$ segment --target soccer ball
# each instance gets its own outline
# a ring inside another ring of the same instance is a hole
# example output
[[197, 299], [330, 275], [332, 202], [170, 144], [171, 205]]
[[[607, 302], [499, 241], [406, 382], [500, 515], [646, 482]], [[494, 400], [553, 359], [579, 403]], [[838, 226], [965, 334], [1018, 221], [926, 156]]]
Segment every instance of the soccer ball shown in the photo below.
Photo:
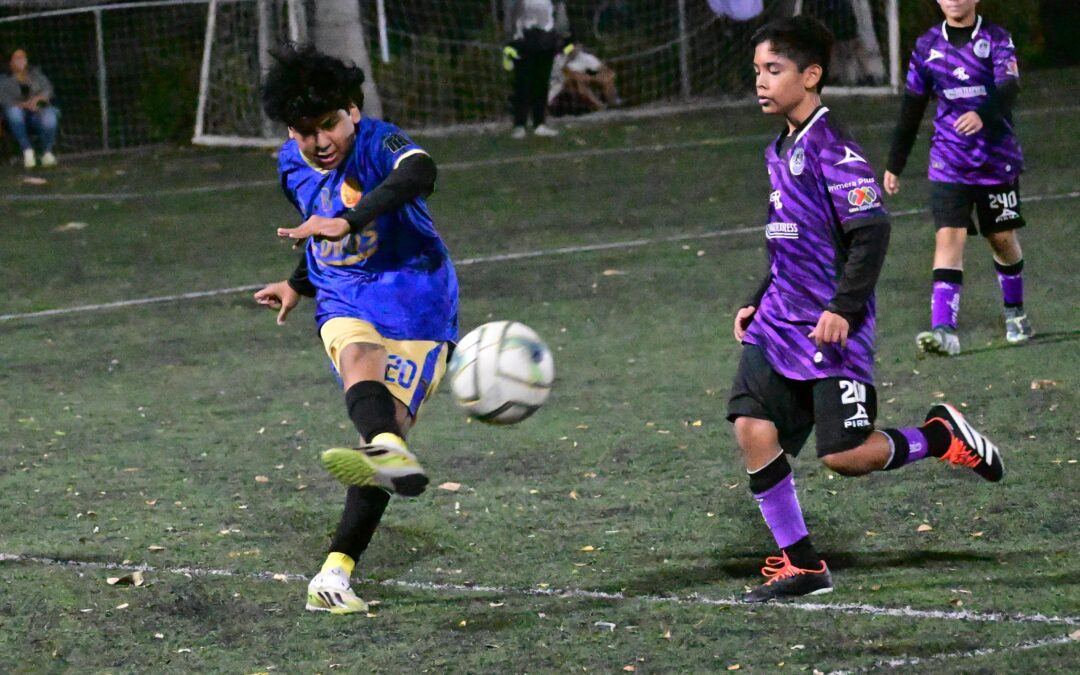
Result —
[[485, 423], [503, 425], [516, 423], [528, 417], [541, 407], [548, 397], [554, 377], [554, 363], [552, 353], [535, 331], [520, 322], [508, 321], [496, 321], [484, 324], [469, 332], [458, 344], [448, 368], [451, 390], [458, 403], [474, 418]]

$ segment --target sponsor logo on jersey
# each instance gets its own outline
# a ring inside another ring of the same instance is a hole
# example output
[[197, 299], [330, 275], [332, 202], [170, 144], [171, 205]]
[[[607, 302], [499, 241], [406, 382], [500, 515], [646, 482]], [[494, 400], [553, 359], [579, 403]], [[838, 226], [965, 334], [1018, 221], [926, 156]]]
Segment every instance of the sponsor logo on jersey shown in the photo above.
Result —
[[352, 208], [356, 206], [362, 197], [362, 188], [358, 181], [352, 177], [347, 177], [343, 182], [340, 189], [341, 200], [344, 206], [348, 208]]
[[960, 66], [952, 71], [953, 76], [962, 81], [966, 81], [970, 79], [970, 77], [963, 66]]
[[855, 208], [851, 210], [865, 210], [876, 206], [878, 198], [878, 192], [871, 186], [853, 188], [848, 193], [847, 199], [850, 205]]
[[781, 197], [781, 193], [778, 189], [770, 194], [770, 200], [775, 210], [779, 210], [783, 208]]
[[801, 146], [797, 146], [792, 152], [789, 162], [789, 171], [792, 175], [797, 176], [801, 175], [805, 167], [805, 154], [804, 150]]
[[766, 224], [766, 235], [767, 239], [799, 239], [799, 234], [798, 225], [794, 223], [784, 222], [775, 222]]
[[1001, 213], [995, 218], [995, 222], [999, 223], [1017, 219], [1021, 216], [1017, 211], [1007, 207], [1002, 207]]
[[991, 47], [990, 42], [984, 38], [985, 39], [979, 39], [975, 44], [973, 48], [974, 54], [980, 58], [985, 58], [990, 55]]
[[856, 179], [836, 184], [829, 184], [827, 187], [830, 193], [841, 191], [847, 191], [857, 187], [868, 186], [874, 186], [876, 183], [876, 179], [872, 177], [861, 177]]
[[865, 159], [856, 153], [848, 146], [844, 146], [845, 156], [840, 160], [834, 164], [834, 166], [839, 165], [853, 163], [866, 163]]
[[410, 144], [410, 140], [401, 133], [392, 133], [383, 138], [383, 146], [391, 153], [395, 153]]
[[985, 86], [980, 85], [973, 86], [950, 88], [944, 90], [945, 97], [950, 100], [964, 99], [986, 95], [987, 91]]
[[933, 60], [945, 58], [945, 55], [941, 52], [935, 49], [931, 48], [929, 54], [925, 62], [928, 63]]
[[332, 199], [328, 188], [324, 187], [320, 191], [320, 203], [322, 211], [329, 211], [332, 207]]

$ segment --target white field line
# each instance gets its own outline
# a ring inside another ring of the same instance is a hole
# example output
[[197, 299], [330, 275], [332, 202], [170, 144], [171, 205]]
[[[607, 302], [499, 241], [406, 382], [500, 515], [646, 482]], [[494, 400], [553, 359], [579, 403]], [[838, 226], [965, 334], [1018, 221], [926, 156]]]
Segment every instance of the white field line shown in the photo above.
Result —
[[[744, 142], [764, 142], [773, 138], [774, 134], [755, 134], [749, 135], [708, 138], [694, 141], [634, 145], [619, 147], [586, 149], [491, 158], [480, 160], [440, 163], [440, 171], [468, 170], [517, 164], [572, 160], [622, 154], [689, 149], [700, 147], [716, 147]], [[109, 200], [116, 201], [167, 196], [212, 193], [278, 185], [276, 179], [225, 183], [216, 185], [157, 190], [148, 192], [84, 193], [23, 194], [0, 195], [0, 202], [33, 202], [57, 200]], [[1068, 112], [1080, 110], [1080, 106], [1039, 108], [1019, 111], [1017, 116], [1025, 116]], [[863, 130], [879, 130], [893, 128], [892, 123], [879, 122], [865, 125], [854, 125]]]
[[[685, 233], [650, 239], [645, 238], [593, 244], [561, 247], [466, 258], [455, 261], [455, 266], [460, 267], [480, 264], [612, 250], [625, 250], [663, 243], [732, 237], [760, 232], [762, 226], [741, 226], [736, 228], [698, 233]], [[254, 291], [262, 288], [264, 284], [249, 284], [240, 286], [164, 296], [141, 298], [63, 308], [0, 315], [0, 323], [46, 317], [172, 302]], [[1026, 203], [1080, 198], [1080, 191], [1073, 192], [1023, 197]], [[927, 213], [928, 209], [920, 208], [892, 212], [892, 217], [905, 217]]]
[[904, 657], [878, 661], [869, 667], [852, 670], [833, 671], [830, 675], [848, 675], [856, 673], [868, 672], [885, 669], [899, 669], [916, 665], [925, 665], [958, 659], [973, 658], [1017, 652], [1067, 644], [1077, 644], [1079, 639], [1070, 634], [1023, 642], [1009, 646], [981, 648], [963, 652], [944, 653], [925, 657]]
[[[381, 581], [362, 581], [363, 584], [434, 593], [467, 593], [525, 597], [589, 599], [607, 601], [633, 601], [654, 604], [672, 604], [694, 606], [717, 606], [759, 609], [760, 605], [748, 605], [733, 598], [710, 598], [697, 593], [684, 596], [630, 595], [619, 592], [590, 591], [581, 589], [539, 588], [521, 588], [466, 584], [456, 584], [389, 579]], [[889, 607], [855, 603], [792, 602], [768, 605], [772, 608], [796, 611], [959, 622], [1036, 624], [1060, 626], [1080, 626], [1080, 617], [1037, 614], [943, 610], [922, 610], [909, 607]], [[306, 582], [308, 577], [302, 574], [263, 572], [244, 573], [233, 570], [191, 567], [157, 567], [150, 565], [55, 559], [21, 554], [0, 553], [0, 561], [66, 568], [173, 574], [192, 577], [216, 577], [270, 581]]]

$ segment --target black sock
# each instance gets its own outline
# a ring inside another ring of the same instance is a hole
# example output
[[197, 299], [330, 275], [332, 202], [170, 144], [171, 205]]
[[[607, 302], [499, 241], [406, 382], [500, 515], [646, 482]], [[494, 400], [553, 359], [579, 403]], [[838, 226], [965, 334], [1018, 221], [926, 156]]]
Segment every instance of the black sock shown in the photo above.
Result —
[[897, 429], [883, 429], [882, 432], [890, 439], [893, 451], [892, 459], [884, 466], [882, 470], [886, 471], [898, 469], [906, 465], [910, 452], [909, 440]]
[[952, 434], [951, 430], [945, 422], [941, 420], [933, 420], [923, 425], [920, 429], [926, 438], [928, 445], [928, 454], [935, 457], [941, 457], [946, 454], [952, 441]]
[[361, 381], [349, 388], [345, 394], [346, 407], [351, 420], [365, 442], [370, 442], [377, 434], [389, 432], [401, 436], [402, 432], [397, 422], [395, 399], [383, 383], [375, 381]]
[[794, 566], [802, 569], [815, 570], [820, 568], [822, 561], [815, 549], [812, 543], [809, 534], [790, 546], [783, 549], [789, 560]]
[[755, 495], [766, 492], [792, 473], [791, 468], [785, 453], [781, 452], [778, 456], [767, 465], [754, 472], [748, 472], [749, 486], [750, 491]]
[[330, 546], [330, 552], [343, 553], [356, 561], [366, 549], [379, 523], [390, 498], [390, 494], [381, 488], [371, 487], [350, 486], [347, 493], [344, 511]]

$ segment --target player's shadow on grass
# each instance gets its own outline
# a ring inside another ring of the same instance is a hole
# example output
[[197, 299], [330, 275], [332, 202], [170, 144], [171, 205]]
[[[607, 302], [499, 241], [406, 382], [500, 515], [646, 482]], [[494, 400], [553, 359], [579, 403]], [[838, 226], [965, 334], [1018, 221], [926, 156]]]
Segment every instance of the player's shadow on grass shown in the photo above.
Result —
[[[692, 565], [669, 565], [628, 581], [623, 585], [628, 592], [645, 594], [670, 593], [681, 588], [691, 588], [712, 584], [726, 579], [745, 580], [760, 579], [764, 558], [760, 552], [728, 554], [725, 558], [706, 564]], [[870, 570], [888, 568], [920, 568], [967, 563], [998, 563], [1001, 555], [987, 555], [964, 551], [932, 550], [870, 551], [855, 552], [834, 550], [821, 553], [833, 572], [847, 570]]]
[[1038, 346], [1054, 344], [1072, 341], [1080, 339], [1080, 329], [1068, 331], [1055, 331], [1035, 334], [1027, 345], [1021, 344], [1012, 344], [1004, 343], [972, 348], [965, 347], [961, 353], [961, 356], [1022, 348], [1026, 346]]

